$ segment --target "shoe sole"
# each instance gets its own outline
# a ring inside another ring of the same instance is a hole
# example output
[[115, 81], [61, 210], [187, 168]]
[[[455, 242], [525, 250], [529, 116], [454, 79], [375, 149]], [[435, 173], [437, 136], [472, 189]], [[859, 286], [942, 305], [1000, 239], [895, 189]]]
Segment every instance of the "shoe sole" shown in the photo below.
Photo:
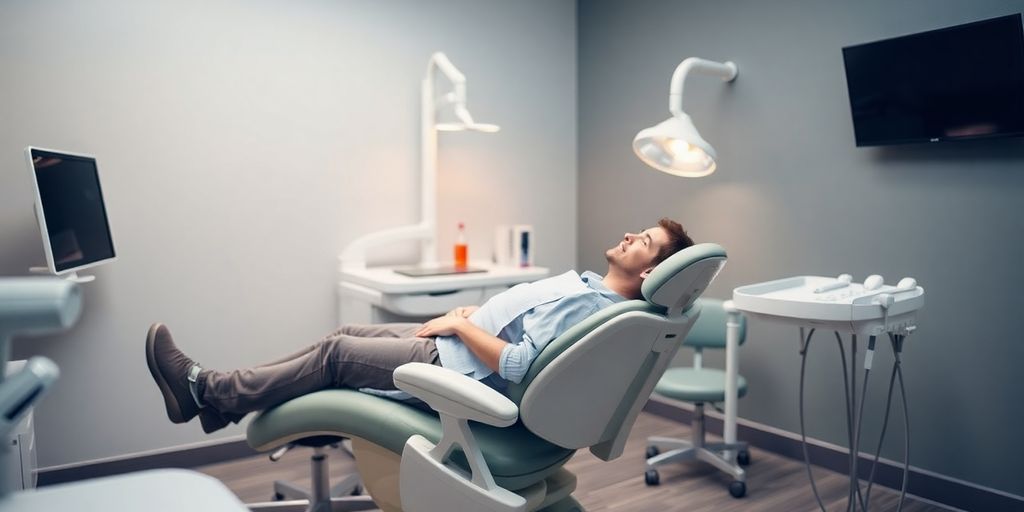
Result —
[[212, 412], [207, 408], [202, 408], [198, 415], [203, 431], [209, 434], [224, 428], [230, 423], [218, 415]]
[[155, 341], [156, 333], [163, 324], [158, 323], [151, 326], [147, 335], [146, 348], [147, 365], [152, 376], [156, 382], [164, 399], [166, 411], [169, 419], [174, 423], [185, 423], [186, 421], [168, 382], [164, 378], [158, 367], [155, 354]]

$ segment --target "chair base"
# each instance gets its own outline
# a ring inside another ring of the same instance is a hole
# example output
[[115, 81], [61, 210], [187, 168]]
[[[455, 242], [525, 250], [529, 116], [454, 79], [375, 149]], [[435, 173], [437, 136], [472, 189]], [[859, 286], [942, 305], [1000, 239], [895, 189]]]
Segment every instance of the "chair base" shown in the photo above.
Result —
[[[300, 487], [290, 482], [282, 481], [279, 480], [274, 482], [274, 501], [301, 500], [310, 500], [314, 494], [312, 490]], [[348, 476], [330, 489], [329, 496], [333, 498], [336, 497], [345, 497], [359, 495], [361, 490], [359, 474], [353, 474]]]
[[582, 505], [572, 497], [569, 496], [549, 506], [539, 510], [536, 512], [586, 512]]
[[[274, 501], [248, 504], [249, 509], [255, 511], [300, 512], [354, 512], [378, 509], [371, 496], [354, 496], [361, 491], [361, 481], [358, 474], [349, 475], [335, 486], [330, 487], [326, 445], [314, 446], [314, 453], [310, 458], [312, 481], [312, 488], [307, 490], [289, 482], [281, 481], [274, 481]], [[352, 455], [347, 446], [342, 450], [350, 456]], [[281, 454], [288, 449], [281, 449]], [[271, 460], [278, 460], [273, 455]]]
[[377, 506], [369, 496], [354, 496], [352, 497], [337, 497], [311, 504], [308, 500], [277, 501], [251, 504], [247, 504], [248, 508], [255, 512], [262, 511], [285, 512], [352, 512], [378, 510]]

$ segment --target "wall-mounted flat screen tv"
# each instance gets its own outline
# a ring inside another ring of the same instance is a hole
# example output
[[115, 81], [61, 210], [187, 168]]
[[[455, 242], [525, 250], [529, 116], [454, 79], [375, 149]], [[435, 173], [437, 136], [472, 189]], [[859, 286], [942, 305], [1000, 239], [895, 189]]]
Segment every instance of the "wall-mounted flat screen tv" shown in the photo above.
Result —
[[842, 48], [857, 147], [1015, 136], [1024, 136], [1024, 34], [1021, 14], [1010, 15], [931, 31]]

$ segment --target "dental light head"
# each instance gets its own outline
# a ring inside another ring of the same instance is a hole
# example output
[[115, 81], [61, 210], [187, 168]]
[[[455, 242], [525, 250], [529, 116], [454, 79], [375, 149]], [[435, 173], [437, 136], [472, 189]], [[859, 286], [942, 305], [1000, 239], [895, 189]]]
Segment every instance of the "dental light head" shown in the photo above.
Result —
[[18, 424], [23, 416], [59, 378], [59, 369], [55, 363], [46, 357], [36, 356], [29, 359], [21, 370], [7, 378], [0, 385], [0, 437], [6, 439], [10, 433]]
[[685, 177], [701, 177], [712, 173], [715, 169], [717, 155], [713, 147], [702, 138], [693, 125], [690, 117], [683, 112], [680, 116], [674, 116], [654, 126], [640, 131], [634, 139], [633, 148], [639, 158], [653, 168], [673, 175]]
[[41, 277], [30, 277], [26, 278], [0, 278], [0, 343], [5, 344], [13, 335], [39, 335], [57, 331], [70, 327], [78, 318], [81, 308], [81, 289], [77, 284], [59, 278]]
[[697, 58], [688, 58], [678, 65], [673, 75], [670, 86], [670, 110], [672, 117], [652, 127], [641, 130], [633, 140], [633, 150], [641, 161], [656, 169], [673, 175], [685, 177], [699, 177], [708, 175], [715, 171], [716, 167], [717, 154], [712, 146], [699, 134], [690, 117], [681, 108], [683, 86], [686, 76], [692, 71], [719, 77], [726, 81], [732, 81], [737, 76], [738, 67], [732, 62], [720, 63]]

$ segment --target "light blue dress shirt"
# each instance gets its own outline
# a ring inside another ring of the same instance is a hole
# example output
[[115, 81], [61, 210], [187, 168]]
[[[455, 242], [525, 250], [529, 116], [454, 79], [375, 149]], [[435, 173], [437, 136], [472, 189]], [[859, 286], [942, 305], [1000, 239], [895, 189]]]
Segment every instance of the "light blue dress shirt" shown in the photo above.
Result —
[[[488, 367], [456, 336], [437, 336], [435, 341], [441, 366], [474, 378], [499, 391], [505, 391], [509, 381], [517, 383], [523, 379], [533, 361], [546, 345], [570, 328], [604, 307], [627, 300], [606, 287], [601, 276], [589, 270], [580, 275], [572, 270], [563, 274], [531, 283], [520, 284], [493, 297], [467, 319], [473, 324], [507, 342], [500, 355], [498, 374]], [[412, 397], [401, 390], [381, 390], [362, 388], [362, 392], [403, 400]]]
[[469, 320], [486, 331], [499, 330], [496, 336], [509, 344], [500, 353], [498, 375], [489, 368], [456, 336], [442, 336], [435, 339], [441, 365], [468, 375], [498, 390], [504, 390], [508, 382], [520, 382], [536, 357], [548, 343], [571, 327], [603, 308], [625, 299], [604, 286], [601, 275], [588, 271], [581, 275], [571, 272], [536, 282], [517, 286], [491, 299], [472, 315]]

